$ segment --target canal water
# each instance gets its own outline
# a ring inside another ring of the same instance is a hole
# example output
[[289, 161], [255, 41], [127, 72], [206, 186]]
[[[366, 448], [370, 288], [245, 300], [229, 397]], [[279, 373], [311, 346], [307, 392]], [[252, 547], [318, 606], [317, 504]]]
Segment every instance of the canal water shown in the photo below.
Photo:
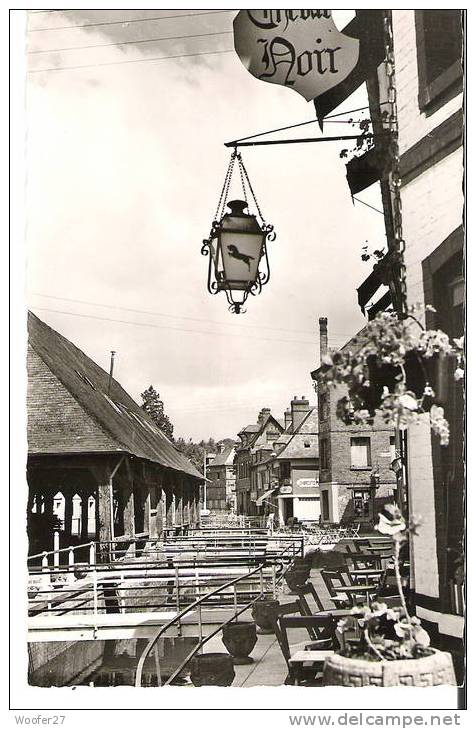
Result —
[[[130, 639], [128, 640], [82, 641], [69, 645], [66, 649], [58, 653], [38, 668], [32, 668], [32, 657], [30, 652], [29, 685], [45, 687], [84, 686], [99, 687], [134, 686], [138, 661], [147, 643], [147, 639]], [[167, 637], [159, 640], [157, 651], [162, 682], [168, 678], [197, 643], [198, 639], [194, 637]], [[156, 657], [153, 650], [147, 660], [143, 670], [142, 687], [158, 686]], [[187, 667], [174, 683], [180, 685], [189, 682]], [[47, 655], [49, 648], [55, 648], [54, 644], [42, 644]]]

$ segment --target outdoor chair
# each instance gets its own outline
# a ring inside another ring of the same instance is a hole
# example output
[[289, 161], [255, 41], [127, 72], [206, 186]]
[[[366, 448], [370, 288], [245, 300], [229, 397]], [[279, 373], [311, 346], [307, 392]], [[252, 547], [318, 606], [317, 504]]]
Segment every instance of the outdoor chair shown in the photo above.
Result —
[[[321, 685], [321, 675], [324, 659], [338, 648], [338, 644], [335, 633], [336, 621], [331, 615], [315, 616], [299, 616], [282, 616], [277, 619], [276, 636], [288, 669], [288, 674], [285, 680], [285, 685]], [[309, 635], [313, 636], [312, 642], [301, 642], [290, 645], [289, 634], [290, 629], [306, 629]], [[309, 661], [307, 658], [306, 653], [309, 653]]]
[[326, 585], [329, 591], [330, 598], [334, 603], [340, 607], [347, 607], [369, 602], [374, 599], [378, 591], [378, 586], [371, 582], [360, 583], [358, 584], [352, 583], [351, 577], [347, 572], [327, 571], [323, 570], [321, 574]]
[[347, 569], [349, 575], [352, 583], [357, 585], [362, 582], [375, 583], [378, 589], [383, 587], [386, 575], [386, 570], [382, 568], [379, 564], [375, 565], [363, 565], [355, 562], [358, 562], [353, 555], [348, 555], [344, 558]]
[[[324, 613], [326, 612], [323, 604], [312, 582], [308, 580], [303, 586], [296, 589], [298, 596], [298, 600], [301, 606], [303, 615], [314, 615], [318, 613]], [[312, 610], [306, 598], [307, 595], [311, 595], [318, 611]]]
[[346, 607], [350, 605], [348, 597], [344, 594], [338, 594], [335, 587], [342, 587], [346, 585], [343, 575], [343, 573], [336, 571], [322, 570], [321, 575], [328, 592], [329, 598], [337, 607]]

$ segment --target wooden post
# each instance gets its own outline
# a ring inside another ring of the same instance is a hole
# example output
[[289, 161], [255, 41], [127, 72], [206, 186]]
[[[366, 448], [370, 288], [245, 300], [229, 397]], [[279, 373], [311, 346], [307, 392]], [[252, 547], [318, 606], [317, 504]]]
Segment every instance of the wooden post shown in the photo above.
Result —
[[173, 505], [172, 494], [172, 490], [170, 486], [170, 481], [166, 488], [165, 486], [166, 510], [166, 523], [167, 527], [172, 527], [174, 522]]
[[54, 495], [52, 491], [50, 491], [45, 494], [44, 495], [44, 506], [43, 510], [46, 515], [51, 516], [53, 515], [54, 509]]
[[183, 483], [181, 478], [177, 476], [174, 488], [176, 505], [176, 524], [182, 527], [183, 521]]
[[124, 485], [124, 489], [123, 494], [125, 502], [123, 515], [124, 523], [124, 534], [133, 537], [135, 533], [134, 501], [133, 483], [128, 480]]
[[88, 514], [89, 510], [88, 506], [89, 498], [89, 493], [85, 491], [81, 491], [81, 542], [87, 542], [88, 538]]
[[149, 488], [149, 533], [150, 539], [154, 540], [157, 539], [158, 533], [158, 487], [155, 485], [151, 485]]
[[183, 520], [184, 524], [190, 524], [190, 486], [188, 480], [183, 480]]
[[158, 489], [157, 508], [156, 522], [157, 536], [160, 540], [162, 538], [163, 534], [164, 521], [165, 511], [165, 495], [163, 489], [159, 487]]
[[142, 492], [144, 516], [144, 532], [150, 534], [150, 517], [151, 501], [150, 488], [145, 482], [142, 486]]
[[100, 551], [102, 558], [109, 553], [113, 536], [112, 513], [112, 491], [110, 479], [104, 479], [104, 482], [98, 484], [97, 488], [99, 511], [98, 537], [100, 542], [104, 542], [108, 543], [101, 548]]
[[200, 489], [199, 485], [195, 483], [193, 489], [193, 493], [194, 515], [194, 523], [197, 528], [200, 524]]
[[[64, 532], [67, 537], [71, 537], [72, 533], [73, 504], [73, 497], [72, 490], [66, 490], [65, 488], [66, 493], [64, 493], [65, 502], [64, 523]], [[48, 507], [49, 510], [49, 504]]]

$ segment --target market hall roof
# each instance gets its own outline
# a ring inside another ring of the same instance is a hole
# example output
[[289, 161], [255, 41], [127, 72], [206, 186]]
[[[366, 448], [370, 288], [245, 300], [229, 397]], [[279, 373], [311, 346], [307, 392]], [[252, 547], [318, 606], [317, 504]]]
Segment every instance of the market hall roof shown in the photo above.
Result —
[[[71, 413], [83, 411], [89, 417], [80, 430], [74, 422], [68, 423], [68, 407], [62, 408], [60, 401], [51, 408], [51, 379], [46, 371], [39, 371], [29, 376], [28, 432], [28, 447], [30, 455], [124, 452], [202, 480], [203, 476], [175, 446], [116, 380], [112, 378], [109, 389], [109, 374], [67, 339], [29, 312], [28, 319], [29, 344], [36, 355], [66, 391], [62, 390], [65, 403], [71, 400]], [[49, 406], [49, 410], [58, 421], [45, 423], [41, 418], [42, 403]]]

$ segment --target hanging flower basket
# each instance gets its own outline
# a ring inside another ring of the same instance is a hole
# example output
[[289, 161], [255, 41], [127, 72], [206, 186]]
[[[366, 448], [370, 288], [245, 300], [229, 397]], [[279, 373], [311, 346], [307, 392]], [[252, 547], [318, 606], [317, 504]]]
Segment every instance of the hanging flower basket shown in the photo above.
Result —
[[[385, 422], [401, 429], [429, 414], [430, 427], [439, 436], [442, 446], [449, 443], [449, 427], [444, 415], [443, 406], [447, 401], [451, 375], [457, 381], [464, 376], [463, 366], [464, 348], [462, 339], [451, 341], [445, 333], [439, 330], [426, 330], [412, 312], [406, 319], [399, 319], [394, 312], [381, 312], [376, 318], [368, 323], [363, 331], [342, 349], [323, 357], [318, 377], [319, 381], [330, 386], [345, 385], [347, 392], [337, 403], [337, 416], [347, 424], [371, 424], [376, 414], [381, 415]], [[417, 314], [421, 307], [415, 307], [413, 311]]]

